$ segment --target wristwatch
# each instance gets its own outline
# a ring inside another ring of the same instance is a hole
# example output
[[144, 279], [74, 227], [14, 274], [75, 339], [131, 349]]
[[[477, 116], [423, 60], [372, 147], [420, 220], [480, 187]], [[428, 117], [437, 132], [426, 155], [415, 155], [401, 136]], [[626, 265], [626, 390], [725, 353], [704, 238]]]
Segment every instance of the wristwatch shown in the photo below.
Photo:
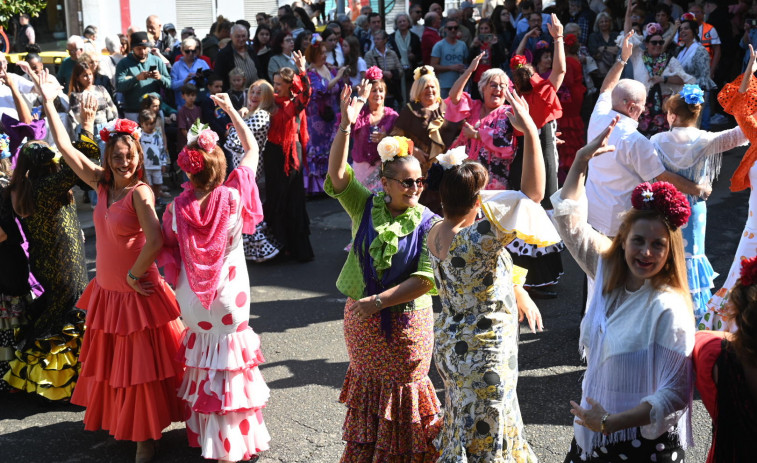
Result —
[[376, 298], [374, 300], [375, 307], [379, 310], [381, 310], [383, 304], [382, 302], [379, 294], [376, 294]]

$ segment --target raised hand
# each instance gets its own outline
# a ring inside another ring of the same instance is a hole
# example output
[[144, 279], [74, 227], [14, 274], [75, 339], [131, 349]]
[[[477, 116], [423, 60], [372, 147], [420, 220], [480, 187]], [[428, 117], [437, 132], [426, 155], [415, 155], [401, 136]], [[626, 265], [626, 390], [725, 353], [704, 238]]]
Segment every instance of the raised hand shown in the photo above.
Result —
[[556, 39], [563, 36], [563, 26], [557, 16], [553, 13], [551, 16], [551, 24], [549, 23], [547, 24], [548, 30], [553, 39]]
[[[356, 98], [351, 98], [351, 90], [350, 86], [345, 86], [342, 90], [340, 97], [340, 107], [343, 121], [351, 125], [355, 123], [360, 112], [364, 104]], [[360, 85], [358, 85], [358, 96], [366, 99], [370, 92], [372, 85], [368, 80], [363, 79]]]
[[80, 103], [82, 126], [93, 132], [93, 124], [98, 107], [98, 99], [90, 92], [86, 92], [82, 95], [82, 99]]
[[624, 36], [621, 51], [621, 60], [627, 62], [631, 56], [633, 49], [633, 45], [629, 40], [635, 35], [635, 31], [632, 29]]
[[483, 51], [478, 55], [473, 58], [468, 68], [468, 71], [473, 72], [476, 70], [480, 62], [485, 56], [487, 51]]
[[225, 112], [228, 113], [234, 110], [233, 105], [228, 94], [226, 93], [218, 93], [214, 95], [210, 95], [211, 100], [219, 107]]
[[529, 109], [528, 104], [525, 99], [514, 92], [510, 92], [509, 89], [505, 89], [505, 98], [511, 106], [510, 110], [506, 110], [506, 114], [511, 125], [520, 132], [526, 132], [532, 125], [535, 130], [535, 125], [529, 113]]
[[49, 76], [49, 72], [47, 69], [43, 69], [38, 75], [35, 73], [28, 74], [34, 84], [37, 91], [42, 97], [44, 101], [53, 101], [57, 96], [62, 87], [55, 81], [50, 81]]
[[305, 58], [301, 52], [299, 51], [294, 51], [292, 55], [293, 58], [295, 62], [298, 72], [301, 73], [305, 72], [307, 68], [307, 63]]
[[607, 145], [609, 137], [620, 118], [620, 116], [616, 116], [611, 122], [606, 129], [603, 130], [599, 135], [589, 142], [577, 152], [576, 157], [585, 157], [587, 160], [599, 155], [616, 150], [615, 149], [615, 145]]

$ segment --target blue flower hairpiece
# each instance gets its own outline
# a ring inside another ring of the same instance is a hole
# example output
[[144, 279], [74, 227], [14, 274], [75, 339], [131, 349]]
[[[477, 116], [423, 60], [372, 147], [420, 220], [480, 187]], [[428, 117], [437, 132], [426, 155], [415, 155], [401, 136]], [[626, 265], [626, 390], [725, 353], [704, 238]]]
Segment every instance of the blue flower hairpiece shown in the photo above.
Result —
[[11, 154], [9, 147], [10, 147], [10, 138], [7, 134], [3, 133], [0, 136], [0, 159], [5, 159], [10, 158]]
[[700, 104], [704, 103], [704, 93], [698, 85], [694, 84], [688, 84], [683, 86], [683, 89], [679, 93], [684, 100], [687, 104]]
[[323, 40], [320, 34], [318, 33], [314, 33], [312, 36], [311, 41], [311, 45], [315, 45]]

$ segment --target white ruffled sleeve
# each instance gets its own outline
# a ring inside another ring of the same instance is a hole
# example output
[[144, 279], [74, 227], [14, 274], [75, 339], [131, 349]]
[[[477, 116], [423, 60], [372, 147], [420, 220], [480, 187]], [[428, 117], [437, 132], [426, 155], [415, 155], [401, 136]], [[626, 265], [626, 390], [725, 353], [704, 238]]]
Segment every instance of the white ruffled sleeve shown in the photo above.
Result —
[[653, 358], [653, 380], [656, 384], [655, 392], [641, 399], [652, 406], [650, 413], [650, 424], [640, 427], [643, 438], [655, 439], [677, 424], [681, 442], [691, 440], [690, 425], [687, 421], [690, 415], [685, 412], [691, 409], [693, 394], [693, 372], [691, 356], [694, 344], [694, 320], [684, 313], [685, 302], [678, 300], [681, 306], [664, 310], [655, 327], [655, 344], [651, 347], [650, 358]]
[[596, 270], [602, 253], [610, 246], [611, 242], [609, 238], [592, 228], [587, 222], [588, 212], [588, 204], [585, 194], [579, 201], [561, 198], [561, 188], [550, 197], [553, 207], [552, 221], [555, 225], [566, 247], [582, 269], [590, 278], [595, 279]]

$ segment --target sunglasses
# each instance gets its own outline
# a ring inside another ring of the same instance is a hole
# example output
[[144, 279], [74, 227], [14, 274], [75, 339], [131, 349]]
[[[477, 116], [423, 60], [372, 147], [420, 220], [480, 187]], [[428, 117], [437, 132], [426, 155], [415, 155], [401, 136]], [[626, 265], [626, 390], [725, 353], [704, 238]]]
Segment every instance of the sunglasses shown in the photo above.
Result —
[[450, 30], [458, 30], [458, 26], [449, 26], [445, 29]]
[[664, 41], [660, 40], [653, 40], [649, 42], [651, 45], [662, 46], [664, 43]]
[[193, 53], [197, 53], [197, 49], [184, 49], [183, 52], [188, 54]]
[[389, 177], [386, 177], [387, 179], [395, 181], [401, 184], [404, 188], [408, 189], [412, 188], [414, 184], [419, 188], [423, 187], [427, 182], [427, 178], [423, 177], [416, 179], [409, 178], [404, 180], [401, 180]]

